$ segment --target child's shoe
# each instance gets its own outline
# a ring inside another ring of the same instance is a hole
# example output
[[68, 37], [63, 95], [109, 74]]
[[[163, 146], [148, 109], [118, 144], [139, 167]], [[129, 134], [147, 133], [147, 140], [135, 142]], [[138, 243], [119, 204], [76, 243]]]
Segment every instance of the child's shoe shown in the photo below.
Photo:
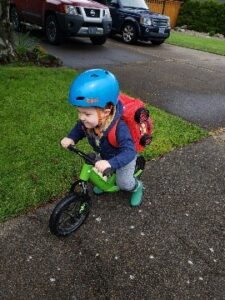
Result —
[[104, 191], [103, 191], [97, 187], [95, 186], [94, 185], [93, 192], [95, 195], [100, 195], [104, 193]]
[[135, 188], [132, 193], [130, 201], [130, 205], [133, 207], [139, 206], [142, 202], [143, 188], [143, 184], [142, 182], [138, 180], [137, 183], [136, 187]]

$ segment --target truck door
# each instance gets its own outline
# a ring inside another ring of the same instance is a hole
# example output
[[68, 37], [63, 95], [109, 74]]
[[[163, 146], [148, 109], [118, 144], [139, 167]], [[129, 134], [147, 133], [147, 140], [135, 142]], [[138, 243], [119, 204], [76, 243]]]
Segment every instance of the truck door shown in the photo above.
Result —
[[25, 10], [24, 15], [25, 13], [25, 18], [28, 23], [35, 24], [41, 26], [42, 26], [42, 14], [43, 8], [45, 4], [46, 0], [37, 0], [33, 1], [29, 0], [25, 0], [26, 4]]

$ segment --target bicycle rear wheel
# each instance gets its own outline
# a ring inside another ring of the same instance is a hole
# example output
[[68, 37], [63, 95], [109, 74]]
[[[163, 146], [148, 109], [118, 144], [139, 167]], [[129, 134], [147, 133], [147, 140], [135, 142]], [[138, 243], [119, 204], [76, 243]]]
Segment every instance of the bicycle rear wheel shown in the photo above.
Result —
[[83, 223], [87, 217], [90, 210], [91, 205], [89, 196], [74, 192], [74, 193], [70, 194], [62, 199], [56, 206], [51, 214], [49, 222], [49, 226], [51, 233], [57, 236], [66, 236], [77, 230]]
[[145, 162], [145, 158], [141, 155], [137, 157], [135, 169], [134, 175], [136, 178], [140, 178], [144, 170], [146, 161]]

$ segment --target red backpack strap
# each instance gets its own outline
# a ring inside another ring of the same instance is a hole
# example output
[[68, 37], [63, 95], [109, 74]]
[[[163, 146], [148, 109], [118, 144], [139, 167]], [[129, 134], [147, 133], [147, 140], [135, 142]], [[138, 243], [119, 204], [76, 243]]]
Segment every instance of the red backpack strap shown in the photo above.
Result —
[[116, 138], [116, 131], [119, 120], [120, 119], [118, 119], [109, 131], [107, 137], [110, 144], [114, 147], [118, 148], [119, 146], [119, 145]]

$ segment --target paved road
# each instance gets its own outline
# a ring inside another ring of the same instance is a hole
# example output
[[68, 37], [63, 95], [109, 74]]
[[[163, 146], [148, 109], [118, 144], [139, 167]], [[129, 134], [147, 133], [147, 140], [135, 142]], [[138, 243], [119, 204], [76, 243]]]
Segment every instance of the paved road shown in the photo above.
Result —
[[76, 40], [65, 43], [62, 47], [53, 47], [45, 43], [44, 46], [49, 51], [63, 60], [65, 65], [80, 69], [85, 69], [95, 67], [105, 67], [114, 72], [118, 77], [121, 84], [121, 89], [127, 91], [133, 95], [141, 97], [152, 104], [156, 106], [210, 130], [225, 127], [225, 57], [202, 52], [168, 45], [164, 44], [159, 47], [155, 47], [148, 44], [139, 43], [137, 46], [126, 45], [117, 40], [109, 39], [105, 46], [101, 46], [97, 47], [88, 42]]

